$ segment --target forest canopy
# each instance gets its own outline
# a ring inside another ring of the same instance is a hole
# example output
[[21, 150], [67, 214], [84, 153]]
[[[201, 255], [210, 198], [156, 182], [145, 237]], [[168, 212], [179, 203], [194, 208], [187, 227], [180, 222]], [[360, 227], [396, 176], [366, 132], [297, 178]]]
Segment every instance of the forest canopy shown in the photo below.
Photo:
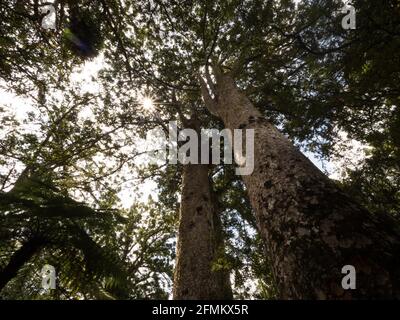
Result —
[[[178, 1], [84, 0], [26, 1], [16, 0], [0, 2], [0, 298], [7, 299], [364, 299], [400, 298], [400, 2], [393, 0], [373, 2], [354, 0], [347, 4], [340, 0], [258, 0]], [[357, 289], [344, 287], [342, 267], [351, 265], [357, 275]], [[43, 284], [43, 266], [53, 266], [57, 277], [53, 289]], [[175, 139], [165, 144], [168, 157], [163, 155], [152, 134], [155, 130]], [[201, 140], [203, 130], [226, 134]], [[252, 171], [242, 175], [236, 173], [252, 160]], [[189, 144], [198, 136], [198, 145]]]

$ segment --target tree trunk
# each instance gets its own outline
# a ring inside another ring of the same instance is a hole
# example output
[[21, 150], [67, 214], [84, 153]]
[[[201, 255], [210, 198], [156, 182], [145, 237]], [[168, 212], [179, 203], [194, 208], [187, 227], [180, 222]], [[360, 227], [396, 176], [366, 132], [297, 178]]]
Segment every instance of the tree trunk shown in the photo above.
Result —
[[232, 294], [229, 277], [229, 272], [226, 270], [214, 270], [213, 265], [223, 251], [223, 241], [221, 224], [220, 219], [214, 207], [210, 190], [209, 171], [209, 165], [201, 164], [188, 164], [183, 166], [183, 174], [181, 200], [176, 263], [174, 278], [173, 299], [180, 299], [208, 300], [215, 299], [232, 299]]
[[0, 292], [4, 288], [9, 281], [16, 276], [21, 267], [31, 259], [33, 255], [39, 251], [42, 247], [44, 242], [40, 239], [36, 238], [33, 238], [24, 243], [12, 256], [9, 262], [0, 272]]
[[[216, 98], [211, 98], [202, 80], [202, 89], [203, 97], [209, 110], [220, 117], [228, 129], [255, 129], [254, 170], [252, 174], [243, 177], [262, 237], [268, 252], [277, 288], [281, 298], [298, 299], [333, 299], [400, 298], [400, 232], [398, 226], [391, 217], [384, 215], [372, 215], [342, 192], [335, 184], [307, 159], [291, 142], [263, 117], [246, 96], [238, 90], [231, 76], [216, 70]], [[341, 273], [344, 265], [353, 265], [356, 271], [356, 289], [343, 290], [342, 279], [347, 275]]]

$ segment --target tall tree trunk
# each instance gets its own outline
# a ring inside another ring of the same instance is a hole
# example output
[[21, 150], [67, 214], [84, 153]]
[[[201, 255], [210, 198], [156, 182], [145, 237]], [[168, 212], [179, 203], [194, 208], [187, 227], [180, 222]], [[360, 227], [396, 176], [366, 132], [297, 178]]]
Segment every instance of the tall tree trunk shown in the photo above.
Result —
[[9, 262], [0, 272], [0, 292], [4, 288], [9, 281], [16, 276], [21, 267], [31, 259], [33, 255], [39, 251], [42, 247], [44, 243], [42, 239], [36, 238], [32, 238], [23, 244], [12, 256]]
[[232, 294], [229, 277], [229, 272], [226, 270], [217, 270], [212, 267], [216, 259], [220, 256], [223, 251], [223, 239], [220, 218], [215, 209], [213, 203], [210, 189], [209, 172], [209, 165], [201, 164], [188, 164], [183, 166], [183, 173], [180, 214], [178, 235], [176, 264], [174, 278], [173, 299], [193, 299], [197, 300], [212, 299], [232, 299]]
[[[391, 217], [383, 215], [372, 215], [342, 192], [335, 184], [307, 159], [291, 142], [263, 117], [250, 101], [236, 86], [231, 76], [216, 69], [215, 74], [216, 81], [215, 98], [211, 97], [203, 80], [201, 79], [203, 97], [209, 110], [220, 117], [228, 129], [255, 129], [254, 170], [252, 174], [243, 177], [262, 237], [268, 252], [277, 288], [281, 298], [312, 299], [400, 298], [400, 230]], [[344, 290], [342, 286], [342, 268], [346, 265], [353, 265], [356, 271], [356, 290]]]

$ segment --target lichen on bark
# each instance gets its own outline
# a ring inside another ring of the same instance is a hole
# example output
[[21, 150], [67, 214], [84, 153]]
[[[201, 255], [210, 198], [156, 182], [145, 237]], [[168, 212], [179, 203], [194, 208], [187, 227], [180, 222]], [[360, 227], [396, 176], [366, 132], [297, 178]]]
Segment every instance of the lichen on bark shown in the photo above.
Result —
[[[224, 246], [220, 218], [214, 204], [210, 188], [209, 173], [210, 166], [206, 164], [188, 164], [183, 166], [183, 173], [177, 249], [176, 265], [174, 275], [174, 282], [173, 295], [174, 299], [193, 299], [195, 300], [232, 299], [232, 292], [229, 277], [229, 270], [216, 270], [213, 266], [219, 255], [224, 251], [223, 244]], [[200, 131], [197, 125], [196, 130], [198, 133]]]
[[[298, 299], [331, 299], [400, 298], [400, 230], [398, 224], [389, 215], [373, 215], [347, 196], [327, 177], [306, 158], [290, 141], [262, 116], [247, 97], [237, 87], [232, 77], [218, 68], [213, 68], [216, 82], [211, 111], [220, 117], [227, 129], [255, 129], [254, 173], [243, 177], [258, 224], [259, 229], [271, 261], [275, 281], [281, 298]], [[353, 290], [344, 290], [341, 286], [341, 281], [344, 276], [341, 272], [343, 265], [353, 265], [357, 272], [357, 288]], [[207, 108], [210, 104], [210, 96], [202, 82], [202, 92]]]

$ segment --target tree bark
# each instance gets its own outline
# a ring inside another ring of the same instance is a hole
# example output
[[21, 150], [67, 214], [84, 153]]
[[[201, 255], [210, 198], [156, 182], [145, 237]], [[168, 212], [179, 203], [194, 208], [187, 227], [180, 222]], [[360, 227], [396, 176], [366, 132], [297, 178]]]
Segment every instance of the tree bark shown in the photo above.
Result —
[[[203, 80], [202, 85], [203, 97], [210, 112], [218, 115], [229, 129], [255, 129], [254, 170], [252, 174], [243, 177], [262, 237], [268, 253], [280, 298], [291, 299], [333, 299], [400, 298], [400, 232], [398, 224], [388, 215], [372, 215], [342, 192], [335, 184], [306, 158], [291, 142], [263, 117], [246, 96], [238, 89], [231, 76], [215, 69], [216, 87], [215, 98], [211, 98]], [[342, 268], [346, 265], [353, 265], [356, 271], [356, 290], [344, 290], [342, 286]]]
[[33, 255], [39, 251], [42, 247], [44, 243], [43, 239], [36, 238], [32, 238], [23, 244], [12, 256], [9, 262], [0, 272], [0, 291], [5, 287], [10, 280], [16, 276], [21, 267], [31, 259]]
[[223, 239], [220, 218], [215, 209], [212, 198], [210, 189], [209, 172], [209, 165], [203, 164], [188, 164], [183, 166], [183, 174], [177, 250], [176, 264], [174, 278], [173, 299], [211, 300], [216, 299], [232, 299], [232, 291], [231, 289], [228, 270], [217, 270], [213, 268], [213, 265], [224, 250], [223, 245]]

